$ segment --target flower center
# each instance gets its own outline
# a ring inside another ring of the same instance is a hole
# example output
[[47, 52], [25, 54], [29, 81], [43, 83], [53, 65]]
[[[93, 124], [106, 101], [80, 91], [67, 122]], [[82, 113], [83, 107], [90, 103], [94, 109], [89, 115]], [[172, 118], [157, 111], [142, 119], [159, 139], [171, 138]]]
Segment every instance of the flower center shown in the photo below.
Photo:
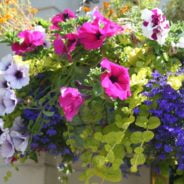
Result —
[[68, 13], [64, 13], [63, 16], [64, 21], [67, 21], [65, 20], [69, 19], [69, 14]]
[[18, 70], [17, 72], [16, 70], [15, 76], [17, 79], [21, 79], [23, 77], [23, 73], [22, 72]]
[[110, 76], [110, 79], [112, 83], [114, 83], [118, 81], [117, 77], [115, 76]]
[[99, 32], [98, 31], [95, 35], [98, 41], [99, 39], [100, 41], [100, 37], [103, 35]]
[[3, 84], [2, 84], [4, 88], [8, 88], [8, 82], [6, 81], [4, 81]]

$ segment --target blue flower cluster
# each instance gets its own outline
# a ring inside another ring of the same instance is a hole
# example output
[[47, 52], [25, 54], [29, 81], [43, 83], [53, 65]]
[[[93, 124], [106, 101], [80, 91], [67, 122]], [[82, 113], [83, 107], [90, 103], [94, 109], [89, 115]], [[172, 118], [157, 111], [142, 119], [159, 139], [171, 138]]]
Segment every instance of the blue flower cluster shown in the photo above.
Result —
[[[184, 170], [184, 86], [179, 90], [174, 90], [171, 86], [167, 84], [167, 75], [162, 75], [156, 71], [152, 75], [153, 78], [149, 81], [147, 85], [146, 84], [147, 89], [144, 93], [149, 99], [145, 103], [149, 108], [151, 114], [158, 117], [161, 121], [161, 126], [155, 130], [155, 137], [151, 144], [155, 146], [155, 153], [157, 157], [158, 162], [164, 160], [174, 157], [178, 162], [178, 170]], [[139, 113], [137, 108], [134, 113]], [[156, 101], [157, 105], [153, 104], [154, 101]], [[181, 73], [182, 71], [178, 72]]]
[[[42, 115], [46, 120], [46, 124], [45, 122], [39, 132], [34, 135], [33, 136], [31, 142], [31, 149], [34, 150], [41, 151], [45, 151], [55, 155], [64, 155], [69, 154], [67, 155], [72, 155], [71, 151], [69, 150], [65, 144], [65, 142], [63, 136], [63, 132], [64, 132], [66, 128], [63, 121], [63, 118], [59, 113], [57, 109], [58, 108], [52, 107], [53, 108], [49, 111], [52, 112], [53, 112], [53, 116], [48, 116]], [[24, 119], [29, 120], [33, 120], [34, 122], [37, 118], [40, 112], [36, 110], [32, 109], [26, 109], [23, 111], [23, 115]]]
[[[48, 152], [54, 155], [60, 155], [72, 158], [75, 156], [73, 154], [67, 146], [63, 134], [66, 130], [66, 126], [64, 122], [64, 120], [59, 110], [59, 106], [54, 105], [58, 103], [56, 98], [53, 98], [55, 94], [51, 93], [49, 93], [49, 82], [46, 78], [47, 75], [43, 73], [39, 74], [38, 74], [34, 79], [36, 80], [33, 83], [33, 88], [30, 92], [30, 96], [35, 99], [35, 101], [39, 102], [39, 100], [43, 98], [45, 95], [49, 94], [51, 95], [42, 102], [42, 108], [37, 107], [35, 104], [33, 105], [29, 108], [23, 110], [22, 116], [29, 126], [33, 126], [36, 124], [38, 124], [39, 128], [38, 127], [35, 134], [31, 133], [32, 137], [30, 143], [30, 147], [32, 151], [43, 151]], [[51, 104], [48, 99], [48, 98], [52, 99]], [[39, 117], [39, 125], [36, 121]], [[35, 91], [35, 86], [37, 90], [34, 94], [33, 91]], [[43, 112], [48, 112], [48, 114]], [[31, 127], [30, 130], [31, 132]]]

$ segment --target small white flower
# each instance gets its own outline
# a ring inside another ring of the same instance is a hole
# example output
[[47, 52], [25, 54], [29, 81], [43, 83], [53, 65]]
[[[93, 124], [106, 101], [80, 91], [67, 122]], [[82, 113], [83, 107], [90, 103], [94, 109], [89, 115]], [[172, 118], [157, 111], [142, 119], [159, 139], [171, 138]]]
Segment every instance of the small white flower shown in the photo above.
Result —
[[13, 112], [17, 104], [17, 99], [14, 91], [9, 89], [5, 90], [0, 89], [0, 116], [2, 116], [6, 114], [9, 114]]
[[5, 73], [4, 78], [5, 76], [5, 78], [9, 83], [11, 88], [12, 87], [14, 89], [20, 89], [25, 86], [29, 84], [29, 67], [26, 65], [19, 65], [15, 63], [11, 65]]
[[11, 56], [10, 54], [5, 56], [0, 60], [0, 70], [2, 71], [6, 71], [13, 62], [14, 58], [13, 60], [12, 54]]

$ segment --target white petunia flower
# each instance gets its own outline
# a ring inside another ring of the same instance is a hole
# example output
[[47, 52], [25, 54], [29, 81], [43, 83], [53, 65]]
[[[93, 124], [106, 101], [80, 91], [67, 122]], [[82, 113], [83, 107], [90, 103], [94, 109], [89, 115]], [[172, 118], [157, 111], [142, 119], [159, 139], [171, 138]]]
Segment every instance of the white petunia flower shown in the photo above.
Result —
[[5, 56], [0, 60], [0, 70], [2, 71], [6, 71], [13, 62], [14, 58], [13, 60], [12, 54], [11, 56], [10, 54]]
[[158, 41], [157, 42], [162, 45], [163, 44], [164, 44], [166, 39], [168, 35], [170, 26], [169, 25], [169, 21], [166, 20], [166, 18], [161, 10], [157, 8], [150, 10], [146, 9], [142, 11], [142, 13], [141, 17], [143, 20], [142, 29], [143, 35], [152, 40]]
[[11, 65], [5, 73], [4, 78], [5, 76], [5, 78], [9, 83], [11, 88], [12, 87], [14, 89], [20, 89], [25, 86], [29, 84], [29, 67], [26, 65], [19, 65], [14, 63], [14, 64]]
[[2, 116], [6, 114], [9, 114], [13, 112], [17, 104], [17, 99], [14, 91], [9, 89], [5, 90], [0, 89], [0, 116]]

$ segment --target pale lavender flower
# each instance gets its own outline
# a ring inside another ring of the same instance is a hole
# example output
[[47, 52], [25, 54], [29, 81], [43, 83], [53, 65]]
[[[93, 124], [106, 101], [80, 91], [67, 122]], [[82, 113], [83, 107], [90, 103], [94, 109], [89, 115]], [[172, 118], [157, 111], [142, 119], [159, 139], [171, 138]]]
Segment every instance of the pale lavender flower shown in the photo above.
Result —
[[16, 151], [20, 151], [20, 152], [24, 153], [28, 145], [29, 136], [26, 134], [24, 135], [16, 131], [11, 131], [10, 133], [14, 147], [15, 147]]
[[10, 87], [14, 88], [15, 89], [20, 89], [25, 86], [29, 84], [29, 79], [30, 81], [29, 74], [29, 69], [28, 65], [24, 65], [16, 64], [15, 63], [11, 65], [5, 73], [4, 77], [5, 77], [6, 80], [10, 83]]
[[9, 89], [5, 90], [1, 90], [0, 88], [0, 116], [2, 116], [6, 114], [9, 114], [13, 112], [17, 104], [17, 99], [14, 91]]
[[0, 71], [6, 71], [13, 62], [14, 58], [13, 60], [12, 54], [11, 56], [10, 54], [5, 56], [0, 60]]
[[0, 153], [3, 158], [10, 158], [14, 155], [15, 151], [13, 143], [11, 138], [9, 134], [9, 131], [5, 131], [5, 132], [1, 134], [0, 138], [0, 142], [1, 146], [0, 149]]

